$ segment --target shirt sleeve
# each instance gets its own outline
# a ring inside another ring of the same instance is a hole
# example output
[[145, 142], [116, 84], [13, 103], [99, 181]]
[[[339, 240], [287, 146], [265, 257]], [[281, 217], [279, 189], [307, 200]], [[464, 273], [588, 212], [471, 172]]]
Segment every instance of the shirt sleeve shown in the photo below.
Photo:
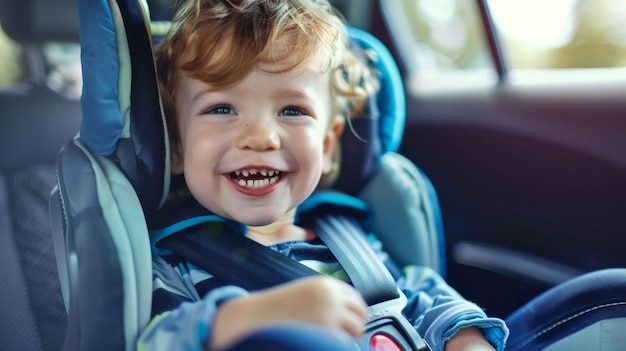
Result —
[[154, 317], [148, 326], [141, 334], [138, 341], [138, 351], [179, 350], [203, 350], [211, 336], [213, 318], [220, 303], [235, 297], [244, 296], [248, 294], [244, 289], [234, 286], [226, 286], [212, 290], [202, 300], [182, 303], [178, 308], [163, 313]]
[[445, 342], [455, 335], [460, 329], [468, 327], [477, 327], [482, 331], [485, 337], [498, 351], [503, 350], [508, 336], [508, 329], [504, 321], [498, 318], [488, 317], [480, 307], [464, 298], [445, 282], [443, 278], [433, 270], [427, 267], [417, 266], [406, 267], [403, 276], [398, 281], [398, 287], [406, 294], [408, 302], [403, 312], [409, 321], [413, 324], [428, 346], [434, 351], [442, 351]]

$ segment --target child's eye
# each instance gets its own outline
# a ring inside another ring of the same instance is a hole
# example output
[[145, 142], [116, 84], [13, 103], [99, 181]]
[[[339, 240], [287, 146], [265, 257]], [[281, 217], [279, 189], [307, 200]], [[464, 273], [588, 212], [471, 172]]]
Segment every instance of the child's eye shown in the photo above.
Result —
[[215, 106], [208, 109], [203, 113], [208, 114], [234, 115], [235, 113], [233, 109], [229, 106], [225, 105], [218, 105], [220, 106]]
[[308, 115], [308, 113], [302, 109], [297, 107], [288, 107], [284, 109], [278, 114], [281, 116], [286, 116], [288, 117]]

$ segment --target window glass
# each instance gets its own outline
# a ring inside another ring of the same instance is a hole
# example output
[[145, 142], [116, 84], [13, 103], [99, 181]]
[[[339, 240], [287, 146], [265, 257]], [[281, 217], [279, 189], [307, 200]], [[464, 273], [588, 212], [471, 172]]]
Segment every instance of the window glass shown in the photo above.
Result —
[[626, 1], [618, 0], [488, 0], [488, 5], [498, 32], [508, 67], [512, 69], [592, 68], [601, 67], [621, 67], [626, 66], [626, 16]]
[[80, 57], [80, 45], [76, 43], [48, 43], [43, 46], [43, 55], [48, 67], [46, 78], [46, 83], [48, 87], [62, 95], [71, 98], [79, 98], [82, 92], [82, 73]]
[[22, 73], [20, 61], [21, 53], [19, 46], [17, 45], [7, 37], [5, 33], [0, 28], [0, 88], [8, 86], [18, 82], [21, 78]]
[[382, 10], [388, 24], [404, 65], [407, 69], [409, 89], [417, 91], [428, 91], [455, 88], [473, 88], [477, 86], [489, 86], [496, 83], [497, 77], [485, 37], [479, 10], [476, 1], [462, 0], [395, 0], [381, 2]]
[[80, 62], [80, 47], [78, 43], [60, 43], [52, 42], [41, 45], [23, 46], [12, 40], [0, 30], [0, 89], [13, 89], [24, 90], [25, 85], [38, 85], [45, 86], [68, 98], [76, 99], [80, 97], [82, 86], [82, 74]]

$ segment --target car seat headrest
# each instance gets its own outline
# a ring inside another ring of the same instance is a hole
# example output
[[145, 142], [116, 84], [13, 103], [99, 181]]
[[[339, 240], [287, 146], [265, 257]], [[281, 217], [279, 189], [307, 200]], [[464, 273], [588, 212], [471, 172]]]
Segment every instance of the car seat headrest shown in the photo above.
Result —
[[[150, 214], [162, 204], [169, 188], [169, 148], [167, 134], [158, 91], [153, 54], [153, 45], [148, 12], [141, 1], [115, 0], [79, 1], [79, 17], [82, 37], [90, 39], [81, 42], [81, 56], [83, 68], [83, 94], [81, 102], [84, 116], [79, 137], [95, 152], [113, 159], [135, 187], [145, 213]], [[349, 35], [358, 45], [375, 52], [377, 58], [372, 63], [381, 76], [381, 90], [369, 104], [367, 115], [352, 119], [355, 135], [347, 128], [342, 141], [342, 163], [335, 188], [353, 194], [361, 188], [376, 168], [383, 153], [397, 150], [401, 140], [405, 117], [404, 92], [401, 77], [391, 55], [381, 42], [370, 34], [350, 27]]]
[[13, 40], [24, 43], [37, 43], [39, 44], [52, 41], [59, 42], [78, 42], [78, 35], [79, 31], [76, 10], [76, 0], [0, 0], [0, 22], [5, 33]]
[[374, 99], [369, 100], [366, 107], [359, 116], [354, 116], [350, 123], [353, 128], [347, 128], [341, 139], [342, 155], [339, 175], [333, 187], [350, 194], [355, 194], [364, 186], [378, 166], [380, 159], [385, 153], [397, 151], [401, 141], [405, 123], [405, 102], [404, 89], [400, 73], [391, 54], [384, 44], [371, 34], [362, 30], [349, 27], [348, 34], [353, 45], [374, 53], [374, 57], [369, 63], [378, 74], [380, 81], [380, 89]]
[[402, 77], [393, 57], [385, 45], [378, 39], [368, 32], [354, 28], [349, 28], [348, 31], [350, 38], [366, 49], [372, 50], [376, 55], [376, 59], [374, 65], [380, 74], [381, 87], [376, 97], [376, 102], [379, 114], [379, 136], [381, 144], [381, 153], [392, 152], [396, 152], [400, 145], [405, 126], [406, 106], [406, 101]]
[[147, 11], [142, 1], [114, 0], [78, 1], [78, 7], [81, 36], [81, 61], [83, 69], [83, 94], [81, 100], [83, 119], [79, 136], [92, 151], [112, 159], [124, 173], [135, 189], [146, 214], [154, 211], [163, 200], [169, 187], [169, 149], [158, 91], [151, 35]]

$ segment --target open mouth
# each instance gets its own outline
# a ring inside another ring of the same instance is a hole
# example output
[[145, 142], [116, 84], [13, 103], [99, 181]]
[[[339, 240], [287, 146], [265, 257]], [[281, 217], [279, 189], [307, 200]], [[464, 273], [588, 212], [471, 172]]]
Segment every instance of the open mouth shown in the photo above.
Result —
[[231, 179], [240, 186], [255, 189], [265, 187], [275, 183], [281, 179], [282, 172], [274, 170], [262, 169], [244, 169], [236, 171], [230, 173]]

